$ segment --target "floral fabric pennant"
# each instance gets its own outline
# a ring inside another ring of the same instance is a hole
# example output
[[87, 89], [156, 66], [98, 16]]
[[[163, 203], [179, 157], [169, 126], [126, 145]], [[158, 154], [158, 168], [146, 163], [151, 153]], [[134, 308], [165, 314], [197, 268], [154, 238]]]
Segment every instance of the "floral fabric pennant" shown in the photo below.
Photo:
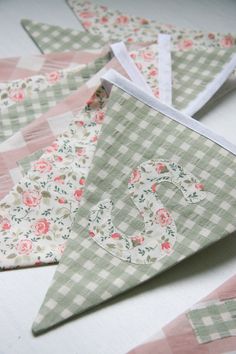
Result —
[[191, 309], [178, 317], [163, 328], [160, 334], [159, 333], [152, 339], [130, 351], [129, 354], [158, 354], [167, 353], [171, 354], [178, 353], [200, 353], [198, 354], [213, 353], [219, 354], [228, 353], [233, 353], [236, 347], [236, 330], [235, 317], [236, 309], [235, 305], [236, 299], [236, 276], [233, 276], [227, 281], [208, 296]]
[[114, 72], [110, 72], [105, 78], [109, 84], [114, 84], [111, 92], [102, 130], [86, 185], [84, 196], [73, 226], [73, 231], [49, 289], [33, 326], [33, 333], [39, 334], [63, 322], [73, 316], [81, 313], [145, 281], [209, 245], [235, 231], [236, 191], [235, 187], [236, 147], [223, 139], [217, 136], [189, 117], [159, 102]]
[[185, 29], [180, 29], [172, 25], [166, 24], [160, 24], [156, 21], [135, 16], [131, 16], [115, 10], [116, 11], [110, 9], [106, 6], [95, 4], [89, 1], [71, 0], [66, 0], [83, 26], [87, 31], [94, 35], [99, 35], [108, 40], [117, 41], [124, 40], [130, 43], [135, 42], [155, 42], [158, 33], [164, 33], [172, 35], [174, 47], [178, 50], [185, 50], [204, 47], [213, 47], [230, 48], [236, 45], [236, 36], [231, 34], [209, 33], [201, 31]]
[[[94, 88], [99, 86], [99, 77], [104, 73], [104, 69], [98, 73], [96, 78], [87, 83], [87, 95], [92, 90], [93, 94], [92, 98], [87, 100], [87, 104], [82, 111], [72, 116], [70, 125], [58, 139], [45, 149], [39, 160], [35, 161], [25, 177], [21, 179], [0, 203], [0, 266], [2, 270], [22, 266], [29, 266], [55, 262], [59, 260], [66, 240], [69, 236], [73, 220], [73, 216], [79, 206], [80, 199], [82, 198], [85, 181], [92, 159], [98, 135], [103, 121], [106, 95], [104, 90]], [[82, 90], [70, 100], [76, 108], [81, 94], [86, 94], [86, 90]], [[114, 59], [107, 67], [119, 68]], [[2, 155], [6, 157], [10, 155], [6, 153]], [[87, 96], [82, 95], [82, 101]]]

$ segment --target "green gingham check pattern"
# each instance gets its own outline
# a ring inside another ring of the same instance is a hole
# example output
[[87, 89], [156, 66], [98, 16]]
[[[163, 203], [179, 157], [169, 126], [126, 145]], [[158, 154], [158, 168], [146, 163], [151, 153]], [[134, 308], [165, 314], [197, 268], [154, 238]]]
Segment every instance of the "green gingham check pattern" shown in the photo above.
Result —
[[91, 49], [96, 50], [100, 50], [104, 46], [106, 42], [101, 39], [101, 36], [89, 34], [88, 32], [69, 29], [42, 23], [25, 19], [20, 22], [32, 39], [41, 51], [41, 52], [46, 53], [67, 51], [76, 50], [76, 51], [84, 49], [85, 50]]
[[[79, 211], [74, 222], [73, 231], [45, 299], [33, 326], [34, 333], [40, 333], [72, 316], [77, 315], [141, 283], [162, 272], [192, 254], [226, 236], [236, 229], [235, 213], [236, 209], [236, 159], [234, 155], [213, 142], [147, 106], [118, 88], [113, 87], [104, 123], [91, 169], [86, 184], [85, 194]], [[115, 225], [125, 234], [139, 234], [143, 227], [143, 223], [128, 193], [127, 185], [132, 170], [143, 162], [153, 158], [173, 160], [195, 175], [205, 186], [207, 193], [207, 198], [198, 204], [187, 205], [181, 194], [171, 185], [160, 187], [159, 192], [160, 199], [174, 217], [178, 232], [177, 240], [173, 253], [150, 265], [139, 265], [126, 262], [114, 257], [96, 244], [88, 234], [88, 218], [91, 207], [107, 197], [113, 199], [114, 205], [112, 216]]]
[[187, 316], [193, 328], [199, 343], [205, 343], [213, 341], [219, 339], [232, 336], [236, 336], [236, 299], [229, 299], [231, 300], [219, 301], [212, 301], [198, 305], [198, 308], [192, 310], [187, 313]]
[[42, 91], [37, 92], [36, 91], [32, 97], [28, 97], [23, 101], [15, 104], [7, 108], [5, 108], [1, 115], [0, 126], [0, 142], [1, 142], [8, 138], [35, 119], [55, 105], [59, 101], [75, 91], [106, 64], [110, 58], [106, 54], [105, 56], [95, 60], [95, 61], [79, 71], [69, 74], [59, 82]]
[[181, 110], [187, 107], [212, 81], [222, 70], [225, 64], [229, 62], [236, 50], [234, 49], [207, 48], [204, 50], [195, 50], [172, 52], [172, 64], [173, 90], [172, 92], [173, 106]]
[[40, 150], [37, 151], [25, 157], [25, 158], [18, 161], [17, 164], [20, 168], [22, 173], [22, 175], [24, 175], [28, 172], [31, 167], [31, 164], [36, 161], [41, 157], [44, 152], [41, 148]]

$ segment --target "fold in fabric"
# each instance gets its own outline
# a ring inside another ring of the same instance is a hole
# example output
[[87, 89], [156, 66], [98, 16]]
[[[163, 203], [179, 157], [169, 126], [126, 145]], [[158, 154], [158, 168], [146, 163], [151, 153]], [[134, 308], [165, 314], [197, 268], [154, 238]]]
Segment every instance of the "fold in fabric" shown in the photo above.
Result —
[[104, 85], [113, 84], [103, 126], [87, 181], [84, 196], [74, 222], [72, 232], [61, 260], [33, 326], [33, 333], [39, 334], [110, 299], [168, 269], [184, 259], [235, 231], [236, 191], [235, 187], [236, 147], [207, 129], [201, 124], [178, 111], [161, 103], [115, 73], [105, 76]]
[[[166, 353], [170, 354], [195, 353], [203, 354], [208, 353], [222, 354], [225, 353], [233, 353], [236, 347], [235, 326], [235, 307], [229, 307], [232, 301], [235, 303], [236, 295], [236, 276], [233, 276], [227, 281], [205, 298], [198, 303], [194, 308], [181, 315], [164, 327], [163, 327], [161, 332], [145, 343], [130, 351], [129, 354], [159, 354]], [[208, 342], [204, 343], [199, 343], [199, 340], [193, 328], [189, 319], [189, 314], [194, 311], [200, 311], [199, 308], [204, 310], [205, 319], [204, 320], [205, 325], [201, 327], [200, 331], [201, 335], [208, 336]], [[227, 312], [222, 307], [220, 311], [212, 313], [208, 309], [212, 306], [217, 305], [224, 306], [228, 304]], [[222, 337], [222, 330], [228, 336]], [[223, 319], [223, 323], [219, 324], [219, 319]], [[230, 328], [234, 320], [233, 329]]]
[[106, 6], [95, 4], [89, 1], [71, 0], [67, 0], [69, 5], [82, 25], [90, 34], [103, 36], [102, 37], [107, 40], [117, 41], [124, 40], [130, 43], [135, 42], [148, 42], [156, 41], [156, 37], [158, 33], [164, 33], [172, 35], [174, 41], [174, 45], [176, 49], [186, 50], [195, 48], [206, 47], [214, 47], [229, 48], [235, 46], [235, 42], [236, 36], [233, 34], [226, 34], [209, 32], [205, 32], [197, 30], [183, 29], [177, 27], [169, 24], [159, 24], [157, 21], [130, 15], [111, 9]]
[[[81, 91], [68, 98], [65, 102], [54, 109], [49, 115], [45, 115], [43, 119], [54, 118], [50, 121], [57, 125], [58, 114], [62, 115], [61, 107], [65, 113], [69, 113], [70, 117], [69, 127], [49, 146], [45, 148], [40, 159], [33, 163], [26, 176], [19, 181], [0, 203], [0, 268], [4, 269], [53, 263], [59, 260], [64, 249], [66, 240], [69, 236], [74, 216], [77, 210], [84, 191], [85, 180], [90, 166], [104, 114], [106, 95], [103, 89], [95, 90], [99, 83], [99, 79], [106, 69], [103, 68], [97, 75], [91, 79]], [[1, 154], [5, 159], [9, 159], [12, 165], [16, 160], [10, 159], [10, 155], [19, 157], [24, 152], [32, 147], [31, 142], [26, 140], [26, 149], [13, 150]], [[45, 136], [41, 134], [44, 129], [38, 130], [34, 124], [32, 130], [26, 130], [26, 134], [37, 132], [41, 145], [46, 143]], [[73, 115], [73, 109], [78, 108], [78, 101], [83, 103], [87, 96], [91, 94], [91, 89], [93, 94], [81, 112]], [[53, 136], [49, 119], [44, 127], [49, 133], [49, 141]], [[107, 67], [119, 68], [114, 59]], [[68, 112], [68, 106], [72, 111]], [[37, 122], [42, 124], [42, 120]], [[35, 140], [33, 144], [35, 149]]]
[[70, 67], [81, 65], [86, 65], [104, 55], [105, 48], [103, 48], [99, 51], [90, 51], [88, 47], [87, 50], [81, 50], [77, 52], [73, 51], [67, 52], [56, 52], [48, 54], [42, 54], [26, 56], [5, 58], [0, 58], [0, 78], [1, 82], [5, 81], [21, 79], [34, 75], [45, 75], [55, 71], [61, 70]]

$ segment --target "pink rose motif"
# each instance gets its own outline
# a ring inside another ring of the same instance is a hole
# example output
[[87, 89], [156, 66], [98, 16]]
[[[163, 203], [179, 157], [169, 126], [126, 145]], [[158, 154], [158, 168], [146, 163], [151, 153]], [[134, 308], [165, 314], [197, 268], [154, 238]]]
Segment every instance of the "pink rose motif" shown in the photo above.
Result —
[[61, 162], [63, 161], [63, 158], [60, 156], [56, 156], [55, 159], [56, 161]]
[[47, 81], [50, 83], [54, 83], [60, 80], [60, 76], [59, 72], [55, 71], [53, 72], [52, 72], [46, 75]]
[[138, 63], [137, 61], [136, 66], [141, 72], [142, 68], [142, 64], [139, 62]]
[[209, 33], [208, 36], [208, 38], [212, 40], [215, 39], [215, 35], [213, 33]]
[[95, 14], [93, 12], [87, 11], [83, 11], [81, 12], [80, 13], [80, 17], [85, 19], [89, 18], [94, 17]]
[[108, 22], [108, 18], [106, 16], [102, 16], [104, 17], [101, 17], [100, 22], [102, 24], [106, 24]]
[[196, 183], [195, 186], [196, 189], [202, 191], [204, 190], [204, 184], [200, 183]]
[[32, 191], [29, 190], [22, 193], [22, 200], [25, 205], [29, 207], [35, 207], [39, 205], [40, 203], [41, 198], [41, 194], [36, 190], [32, 190]]
[[95, 135], [96, 136], [91, 137], [90, 141], [95, 143], [98, 139], [99, 138]]
[[122, 235], [119, 233], [113, 233], [111, 236], [112, 239], [118, 240], [122, 238]]
[[129, 20], [128, 16], [120, 15], [122, 16], [118, 16], [116, 20], [117, 23], [121, 25], [123, 24], [127, 24], [129, 21]]
[[155, 219], [156, 221], [156, 223], [160, 224], [161, 227], [167, 226], [171, 224], [172, 222], [172, 218], [168, 211], [166, 210], [168, 209], [162, 208], [158, 210], [157, 210]]
[[144, 59], [144, 60], [149, 61], [155, 58], [155, 53], [152, 51], [144, 51], [142, 54], [142, 55]]
[[50, 222], [46, 219], [45, 218], [37, 220], [35, 224], [34, 223], [35, 234], [38, 236], [47, 234], [49, 230], [50, 224]]
[[136, 59], [137, 55], [137, 54], [133, 52], [134, 53], [130, 53], [130, 56], [132, 59]]
[[85, 123], [82, 121], [76, 121], [76, 123], [75, 121], [76, 125], [81, 127], [84, 126]]
[[234, 38], [230, 35], [226, 35], [221, 41], [221, 43], [222, 47], [227, 48], [231, 48], [234, 44]]
[[62, 198], [58, 198], [58, 203], [63, 204], [67, 203], [67, 200], [65, 198], [61, 197]]
[[24, 239], [19, 241], [16, 247], [17, 252], [22, 255], [29, 255], [32, 251], [32, 247], [33, 249], [32, 243], [31, 241], [27, 239]]
[[46, 160], [42, 159], [40, 160], [38, 160], [34, 165], [34, 170], [39, 171], [41, 173], [43, 173], [50, 172], [52, 168], [51, 164]]
[[127, 42], [131, 43], [132, 41], [133, 43], [133, 39], [134, 38], [131, 37], [127, 38]]
[[84, 193], [84, 190], [82, 189], [77, 189], [76, 191], [75, 189], [74, 196], [77, 201], [80, 201]]
[[9, 95], [10, 99], [16, 102], [22, 102], [25, 98], [25, 93], [23, 89], [16, 89], [11, 91], [10, 91]]
[[54, 178], [54, 182], [58, 183], [59, 184], [64, 184], [64, 178], [61, 177], [63, 176], [57, 176]]
[[60, 253], [63, 254], [66, 246], [65, 243], [61, 243], [63, 244], [59, 244], [58, 248]]
[[89, 235], [90, 237], [94, 237], [95, 235], [96, 234], [92, 231], [89, 231]]
[[153, 92], [155, 97], [159, 98], [160, 94], [159, 89], [155, 89]]
[[80, 156], [84, 156], [86, 152], [85, 148], [77, 148], [76, 151], [77, 155]]
[[168, 171], [166, 165], [162, 163], [157, 163], [156, 168], [157, 173], [160, 174]]
[[166, 241], [162, 243], [161, 246], [162, 250], [167, 250], [167, 251], [171, 249], [171, 244], [167, 241]]
[[151, 187], [152, 192], [155, 193], [157, 189], [157, 185], [155, 182]]
[[79, 181], [80, 186], [81, 185], [85, 185], [85, 177], [81, 177]]
[[137, 246], [143, 244], [144, 240], [144, 237], [142, 236], [133, 236], [135, 237], [131, 237], [131, 239], [133, 246]]
[[10, 229], [11, 227], [11, 225], [9, 219], [5, 218], [1, 218], [3, 219], [0, 219], [0, 225], [2, 230], [5, 231]]
[[96, 113], [95, 118], [96, 119], [94, 119], [97, 124], [102, 124], [104, 120], [105, 115], [104, 112], [100, 111]]
[[185, 50], [191, 49], [193, 46], [193, 41], [189, 39], [183, 39], [180, 43], [180, 49]]
[[51, 152], [57, 151], [58, 147], [58, 145], [56, 142], [52, 144], [46, 148], [46, 151], [50, 153]]
[[157, 76], [158, 72], [157, 69], [153, 68], [149, 70], [149, 76], [153, 76], [151, 77]]
[[146, 25], [150, 23], [149, 22], [147, 19], [143, 18], [140, 20], [140, 24], [142, 25]]
[[83, 21], [82, 24], [86, 29], [92, 26], [92, 22], [88, 21]]
[[135, 183], [139, 181], [141, 177], [141, 174], [138, 169], [134, 169], [136, 170], [133, 170], [129, 181], [131, 184]]

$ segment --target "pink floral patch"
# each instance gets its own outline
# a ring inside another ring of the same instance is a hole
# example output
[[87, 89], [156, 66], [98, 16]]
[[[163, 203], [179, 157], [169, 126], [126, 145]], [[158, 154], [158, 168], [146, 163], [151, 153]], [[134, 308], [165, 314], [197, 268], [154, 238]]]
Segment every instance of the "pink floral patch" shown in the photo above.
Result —
[[22, 102], [25, 98], [25, 93], [23, 89], [16, 89], [11, 91], [10, 91], [9, 95], [10, 99], [16, 102]]
[[91, 18], [95, 16], [95, 13], [90, 11], [84, 11], [80, 12], [80, 15], [81, 17], [86, 19], [87, 18]]
[[22, 201], [26, 206], [31, 207], [35, 207], [39, 205], [41, 200], [41, 194], [36, 190], [29, 190], [22, 193]]
[[0, 226], [3, 231], [9, 230], [11, 228], [11, 224], [9, 220], [10, 219], [4, 218], [0, 218]]
[[100, 18], [100, 22], [101, 24], [105, 24], [109, 21], [108, 17], [104, 16]]
[[118, 240], [122, 238], [122, 235], [119, 233], [113, 233], [112, 235], [111, 233], [111, 238], [114, 239]]
[[67, 201], [64, 197], [60, 197], [59, 199], [58, 197], [58, 202], [59, 204], [63, 204], [67, 203]]
[[166, 250], [167, 251], [171, 249], [171, 245], [170, 242], [166, 241], [162, 243], [161, 246], [162, 250]]
[[204, 184], [200, 183], [196, 183], [195, 186], [196, 189], [198, 190], [202, 190], [203, 192], [204, 188]]
[[142, 55], [144, 59], [145, 60], [150, 61], [154, 59], [155, 57], [155, 53], [152, 51], [144, 51], [142, 54]]
[[140, 180], [141, 176], [141, 174], [139, 170], [138, 169], [134, 169], [136, 170], [133, 170], [130, 178], [129, 183], [133, 183], [131, 184], [138, 182]]
[[53, 72], [52, 72], [46, 75], [47, 81], [50, 83], [54, 83], [60, 80], [60, 76], [59, 72], [55, 71]]
[[133, 236], [131, 239], [134, 246], [137, 246], [143, 244], [144, 240], [144, 237], [142, 236]]
[[156, 168], [157, 173], [160, 174], [166, 172], [167, 172], [167, 168], [165, 164], [161, 163], [157, 163]]
[[158, 74], [158, 70], [154, 68], [153, 68], [149, 70], [149, 75], [152, 76], [157, 76]]
[[33, 246], [32, 241], [27, 239], [24, 239], [19, 241], [16, 247], [17, 252], [22, 255], [28, 255], [32, 252]]
[[104, 120], [105, 115], [103, 111], [98, 111], [95, 116], [95, 119], [94, 119], [97, 124], [101, 124], [105, 121]]
[[57, 176], [54, 178], [54, 182], [58, 184], [64, 184], [64, 178], [61, 176]]
[[156, 223], [160, 224], [161, 227], [164, 227], [170, 225], [172, 222], [172, 218], [167, 209], [163, 208], [162, 208], [158, 210], [157, 210], [155, 218]]
[[81, 177], [79, 181], [80, 186], [81, 185], [85, 185], [85, 177]]
[[37, 220], [35, 224], [34, 225], [35, 234], [38, 236], [44, 235], [48, 233], [50, 225], [50, 222], [46, 219], [45, 218]]
[[47, 147], [46, 150], [46, 151], [50, 153], [50, 152], [54, 152], [58, 150], [58, 145], [55, 141], [54, 143]]
[[222, 47], [227, 48], [231, 48], [234, 44], [235, 43], [234, 38], [230, 35], [228, 35], [224, 37], [221, 41], [221, 43]]
[[41, 159], [37, 161], [34, 165], [34, 167], [33, 165], [34, 170], [39, 171], [41, 173], [47, 173], [51, 171], [52, 170], [52, 166], [48, 161], [44, 159]]
[[84, 156], [86, 152], [86, 149], [81, 147], [79, 148], [77, 148], [76, 151], [77, 156]]
[[185, 50], [191, 49], [193, 46], [193, 41], [190, 39], [183, 39], [179, 44], [180, 49]]
[[82, 24], [85, 28], [88, 28], [92, 26], [92, 22], [90, 21], [83, 21]]
[[77, 201], [80, 201], [84, 193], [84, 190], [82, 189], [77, 189], [76, 191], [75, 189], [74, 196]]
[[121, 24], [125, 24], [129, 23], [129, 17], [127, 16], [122, 15], [118, 17], [117, 16], [116, 23]]

